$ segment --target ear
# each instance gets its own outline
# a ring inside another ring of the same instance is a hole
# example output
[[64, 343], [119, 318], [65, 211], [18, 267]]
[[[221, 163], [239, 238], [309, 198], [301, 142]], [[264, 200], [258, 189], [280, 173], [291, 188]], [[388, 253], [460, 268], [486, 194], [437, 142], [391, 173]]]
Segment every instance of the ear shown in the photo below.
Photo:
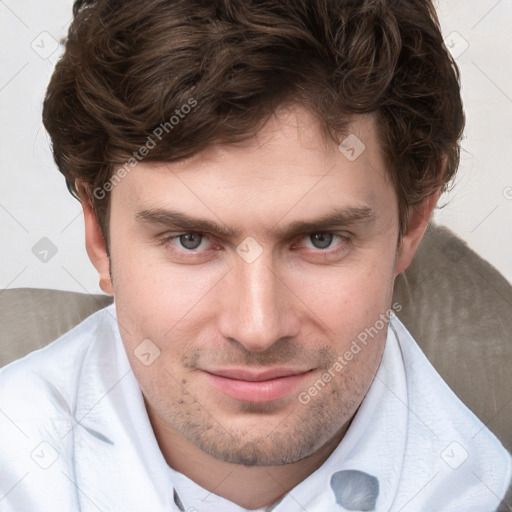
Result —
[[397, 253], [397, 259], [395, 269], [395, 277], [406, 269], [410, 264], [420, 242], [427, 228], [431, 215], [440, 195], [439, 190], [429, 195], [422, 203], [409, 207], [409, 217], [407, 230], [403, 237]]
[[77, 185], [77, 189], [83, 211], [85, 228], [86, 248], [89, 258], [99, 274], [99, 286], [107, 295], [114, 295], [114, 289], [110, 274], [109, 258], [107, 252], [105, 242], [91, 204], [90, 199], [83, 186]]

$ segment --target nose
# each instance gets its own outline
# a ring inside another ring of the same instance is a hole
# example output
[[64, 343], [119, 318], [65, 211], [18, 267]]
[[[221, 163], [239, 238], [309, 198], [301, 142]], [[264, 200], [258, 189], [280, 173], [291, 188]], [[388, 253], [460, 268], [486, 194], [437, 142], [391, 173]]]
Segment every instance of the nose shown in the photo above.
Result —
[[277, 273], [277, 268], [273, 263], [271, 254], [266, 254], [264, 250], [255, 262], [249, 263], [237, 257], [233, 267], [226, 277], [220, 307], [219, 329], [222, 336], [227, 339], [238, 342], [248, 350], [258, 352], [264, 351], [274, 343], [283, 338], [291, 338], [297, 335], [299, 331], [299, 319], [296, 301], [292, 292]]

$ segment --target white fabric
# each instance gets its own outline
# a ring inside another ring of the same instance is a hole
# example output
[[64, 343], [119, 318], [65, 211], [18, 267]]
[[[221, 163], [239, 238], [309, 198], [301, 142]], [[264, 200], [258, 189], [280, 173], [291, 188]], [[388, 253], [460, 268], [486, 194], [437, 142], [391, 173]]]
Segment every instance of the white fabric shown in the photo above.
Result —
[[[132, 372], [120, 338], [115, 315], [115, 304], [93, 315], [50, 345], [4, 367], [0, 373], [0, 512], [70, 512], [81, 511], [158, 512], [163, 511], [232, 512], [244, 509], [202, 488], [167, 465], [160, 451], [147, 416], [140, 390]], [[323, 465], [272, 507], [262, 508], [260, 512], [322, 512], [352, 510], [374, 510], [382, 512], [491, 512], [496, 510], [512, 479], [512, 457], [495, 437], [458, 399], [439, 376], [399, 320], [392, 316], [382, 362], [375, 379], [343, 440]], [[377, 480], [376, 508], [366, 508], [368, 494], [374, 492]], [[344, 484], [333, 489], [331, 478]], [[182, 508], [174, 500], [175, 488]]]

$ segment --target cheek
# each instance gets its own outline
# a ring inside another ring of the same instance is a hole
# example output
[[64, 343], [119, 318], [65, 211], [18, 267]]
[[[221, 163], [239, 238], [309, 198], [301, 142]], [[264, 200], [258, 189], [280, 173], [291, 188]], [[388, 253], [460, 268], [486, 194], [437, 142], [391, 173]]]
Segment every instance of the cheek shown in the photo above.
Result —
[[325, 326], [327, 336], [334, 336], [338, 339], [345, 340], [356, 336], [366, 328], [372, 326], [380, 316], [389, 309], [392, 297], [394, 275], [393, 271], [394, 256], [383, 252], [380, 257], [361, 258], [353, 264], [341, 265], [337, 268], [331, 268], [322, 274], [314, 273], [304, 273], [300, 281], [295, 284], [298, 289], [297, 295], [302, 298], [304, 303], [321, 319]]
[[174, 344], [174, 340], [179, 339], [183, 346], [197, 337], [212, 313], [212, 299], [215, 295], [215, 286], [229, 269], [226, 265], [220, 264], [209, 268], [201, 265], [180, 266], [164, 260], [162, 256], [155, 257], [156, 249], [131, 247], [118, 245], [116, 252], [112, 251], [115, 298], [117, 314], [120, 325], [124, 326], [123, 341], [132, 350], [146, 338], [153, 339], [160, 349], [165, 350], [169, 344], [173, 344], [173, 356], [177, 357], [180, 350], [180, 343]]
[[326, 333], [338, 357], [336, 368], [331, 367], [337, 376], [336, 381], [339, 393], [345, 397], [348, 385], [352, 391], [358, 390], [363, 395], [367, 390], [379, 365], [384, 347], [387, 333], [387, 323], [382, 317], [388, 318], [391, 305], [393, 278], [392, 265], [379, 266], [373, 265], [349, 272], [332, 280], [332, 285], [329, 289], [328, 297], [318, 302], [320, 308], [318, 314], [325, 322], [330, 330]]

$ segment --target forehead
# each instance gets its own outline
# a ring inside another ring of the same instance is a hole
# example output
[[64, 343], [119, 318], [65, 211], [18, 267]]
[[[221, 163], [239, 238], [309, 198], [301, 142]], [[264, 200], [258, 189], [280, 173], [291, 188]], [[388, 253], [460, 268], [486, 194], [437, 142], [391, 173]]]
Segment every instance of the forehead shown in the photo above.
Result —
[[217, 221], [229, 220], [229, 225], [237, 224], [254, 229], [265, 225], [265, 233], [278, 222], [292, 221], [311, 216], [325, 215], [334, 208], [370, 209], [376, 213], [393, 203], [394, 194], [384, 163], [372, 115], [360, 116], [349, 125], [347, 133], [340, 137], [341, 145], [325, 137], [316, 118], [304, 109], [296, 108], [278, 113], [252, 138], [238, 144], [215, 144], [186, 160], [170, 163], [141, 162], [112, 189], [112, 208], [121, 208], [133, 218], [143, 211], [168, 209]]

